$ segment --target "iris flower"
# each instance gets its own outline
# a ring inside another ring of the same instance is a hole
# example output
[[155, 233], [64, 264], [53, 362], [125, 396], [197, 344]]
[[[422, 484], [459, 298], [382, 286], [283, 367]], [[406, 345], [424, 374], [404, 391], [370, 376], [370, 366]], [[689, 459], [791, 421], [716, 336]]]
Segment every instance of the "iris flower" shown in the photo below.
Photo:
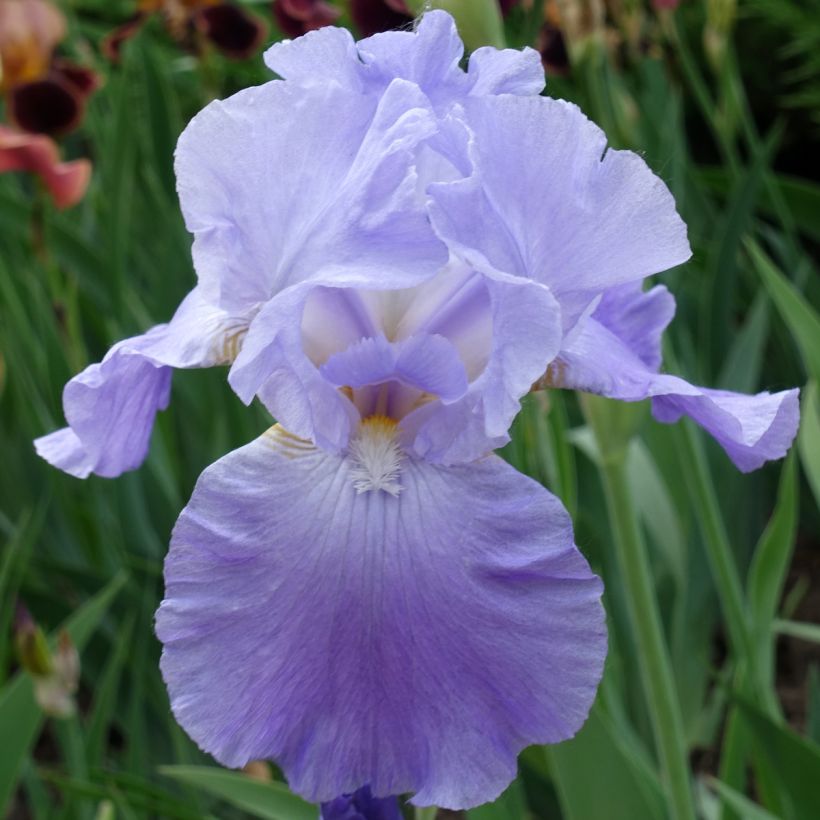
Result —
[[179, 191], [199, 281], [170, 322], [121, 343], [67, 384], [63, 399], [69, 426], [36, 442], [40, 455], [70, 474], [113, 476], [138, 466], [146, 455], [155, 414], [168, 404], [172, 368], [230, 364], [229, 383], [245, 402], [259, 398], [277, 421], [265, 434], [206, 468], [175, 527], [165, 567], [166, 593], [155, 622], [163, 648], [161, 666], [176, 718], [199, 745], [228, 767], [265, 757], [277, 761], [294, 791], [334, 812], [336, 803], [410, 793], [418, 806], [469, 807], [495, 798], [516, 774], [516, 755], [528, 744], [558, 742], [576, 733], [588, 714], [604, 665], [606, 637], [600, 582], [574, 544], [570, 519], [557, 498], [494, 455], [532, 384], [587, 390], [632, 401], [654, 396], [655, 416], [666, 422], [688, 413], [714, 435], [743, 470], [785, 454], [798, 421], [796, 391], [745, 396], [698, 387], [659, 372], [659, 338], [675, 304], [662, 285], [643, 292], [641, 281], [690, 257], [686, 231], [667, 188], [635, 153], [607, 149], [605, 135], [573, 105], [539, 96], [545, 82], [538, 52], [479, 48], [461, 70], [462, 46], [450, 15], [430, 11], [414, 31], [380, 33], [357, 44], [344, 29], [326, 27], [268, 49], [266, 64], [282, 78], [207, 106], [183, 132], [175, 157]]

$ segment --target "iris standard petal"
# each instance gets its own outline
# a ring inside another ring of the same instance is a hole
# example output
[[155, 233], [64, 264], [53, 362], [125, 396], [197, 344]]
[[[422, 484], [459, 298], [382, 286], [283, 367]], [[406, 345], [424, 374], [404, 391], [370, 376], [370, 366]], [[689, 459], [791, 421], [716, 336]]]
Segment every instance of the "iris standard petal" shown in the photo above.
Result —
[[415, 792], [414, 803], [466, 808], [495, 798], [516, 774], [516, 754], [531, 743], [555, 742], [574, 735], [586, 718], [601, 674], [607, 643], [599, 582], [574, 544], [569, 517], [557, 499], [494, 455], [458, 468], [435, 466], [408, 457], [401, 463], [399, 496], [379, 491], [355, 492], [350, 459], [323, 452], [277, 428], [220, 460], [203, 473], [174, 530], [165, 568], [166, 596], [157, 614], [157, 633], [164, 646], [161, 665], [176, 718], [200, 746], [227, 766], [241, 766], [251, 759], [271, 758], [281, 766], [292, 789], [313, 801], [327, 801], [369, 785], [376, 796]]
[[178, 187], [188, 229], [195, 235], [193, 253], [200, 284], [211, 301], [233, 311], [268, 299], [280, 289], [332, 269], [339, 273], [351, 272], [362, 277], [420, 279], [433, 274], [446, 260], [446, 251], [430, 229], [427, 218], [416, 197], [413, 149], [435, 132], [435, 123], [425, 97], [410, 84], [395, 81], [377, 101], [335, 88], [303, 89], [279, 81], [243, 91], [224, 101], [212, 103], [193, 119], [179, 140], [176, 157]]
[[566, 328], [570, 328], [595, 296], [612, 286], [636, 280], [684, 262], [690, 255], [685, 226], [675, 210], [674, 200], [664, 183], [650, 171], [643, 159], [631, 152], [606, 149], [606, 135], [572, 104], [547, 98], [506, 95], [465, 100], [466, 122], [475, 135], [472, 148], [475, 171], [468, 179], [430, 186], [433, 226], [451, 250], [480, 270], [491, 268], [547, 284], [561, 303]]
[[534, 49], [527, 47], [521, 50], [505, 49], [500, 50], [492, 47], [482, 47], [473, 52], [470, 56], [468, 67], [468, 76], [473, 80], [470, 96], [479, 96], [499, 94], [538, 95], [545, 89], [545, 76], [540, 54]]
[[121, 341], [110, 350], [102, 362], [91, 365], [67, 383], [63, 393], [63, 407], [69, 427], [35, 440], [35, 447], [39, 455], [53, 465], [80, 479], [92, 473], [108, 478], [138, 467], [146, 457], [156, 413], [166, 408], [169, 401], [172, 368], [204, 367], [233, 362], [251, 317], [233, 317], [203, 301], [199, 292], [195, 289], [186, 297], [170, 323], [154, 327], [145, 334]]
[[[637, 401], [653, 397], [653, 413], [659, 421], [671, 423], [686, 415], [705, 428], [721, 445], [738, 468], [745, 472], [759, 468], [765, 461], [782, 458], [786, 454], [796, 434], [799, 421], [798, 389], [771, 394], [764, 392], [752, 396], [694, 386], [679, 377], [658, 373], [653, 352], [651, 363], [638, 357], [647, 350], [633, 340], [632, 346], [594, 318], [590, 318], [549, 367], [543, 385], [581, 390], [628, 401]], [[645, 295], [650, 298], [654, 290]]]
[[341, 86], [355, 91], [378, 95], [395, 79], [404, 79], [418, 86], [440, 110], [468, 95], [515, 94], [538, 95], [544, 88], [544, 74], [538, 53], [529, 47], [522, 50], [481, 48], [472, 53], [466, 74], [460, 67], [463, 47], [452, 17], [442, 10], [432, 10], [425, 13], [414, 30], [386, 31], [355, 43], [350, 33], [345, 29], [328, 27], [291, 41], [285, 41], [272, 45], [265, 54], [265, 61], [269, 68], [291, 83], [306, 87]]

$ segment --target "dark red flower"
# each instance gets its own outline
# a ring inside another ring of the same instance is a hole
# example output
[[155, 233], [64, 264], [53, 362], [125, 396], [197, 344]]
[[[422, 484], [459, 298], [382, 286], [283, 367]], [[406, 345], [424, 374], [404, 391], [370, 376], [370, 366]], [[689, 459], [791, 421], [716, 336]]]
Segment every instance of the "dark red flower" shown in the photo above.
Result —
[[341, 14], [341, 11], [323, 0], [274, 0], [272, 7], [274, 18], [281, 31], [290, 37], [298, 37], [308, 32], [334, 23]]
[[539, 32], [538, 47], [544, 67], [548, 75], [565, 76], [569, 73], [570, 63], [565, 41], [562, 31], [549, 23], [545, 23]]
[[363, 36], [370, 36], [376, 33], [408, 25], [413, 20], [413, 16], [403, 0], [350, 0], [350, 15]]
[[170, 33], [179, 42], [188, 43], [196, 31], [212, 43], [222, 54], [233, 59], [244, 59], [256, 52], [267, 34], [267, 28], [261, 20], [233, 3], [216, 0], [138, 0], [136, 13], [104, 38], [102, 45], [103, 53], [114, 62], [119, 61], [122, 45], [137, 33], [152, 14], [160, 12]]

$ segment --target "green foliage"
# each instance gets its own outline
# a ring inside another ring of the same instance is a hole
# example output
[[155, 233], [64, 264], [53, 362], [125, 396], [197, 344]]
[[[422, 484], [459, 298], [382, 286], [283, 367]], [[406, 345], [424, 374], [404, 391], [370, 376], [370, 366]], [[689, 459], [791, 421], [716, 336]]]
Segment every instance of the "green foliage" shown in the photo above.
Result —
[[[715, 66], [701, 50], [705, 4], [685, 4], [663, 21], [647, 8], [572, 52], [577, 60], [567, 77], [551, 77], [547, 93], [573, 100], [606, 129], [614, 145], [638, 150], [670, 186], [689, 229], [693, 260], [660, 278], [677, 295], [678, 314], [669, 332], [666, 368], [711, 386], [748, 391], [803, 386], [799, 456], [750, 476], [737, 475], [721, 452], [690, 426], [666, 427], [653, 422], [645, 407], [586, 402], [587, 425], [576, 397], [560, 391], [528, 396], [503, 456], [560, 496], [574, 518], [577, 542], [605, 581], [611, 648], [597, 704], [579, 736], [557, 747], [528, 749], [521, 757], [519, 778], [495, 803], [469, 811], [470, 820], [670, 817], [669, 755], [707, 817], [819, 817], [820, 691], [817, 672], [808, 676], [806, 703], [788, 702], [791, 728], [783, 720], [784, 675], [774, 648], [798, 647], [820, 660], [818, 612], [800, 592], [818, 579], [799, 580], [816, 561], [820, 528], [820, 283], [816, 274], [820, 185], [794, 158], [812, 139], [794, 105], [815, 108], [820, 17], [799, 0], [748, 0], [737, 32], [726, 29], [725, 59]], [[132, 0], [73, 0], [65, 52], [101, 71], [106, 83], [92, 99], [83, 126], [60, 146], [67, 157], [89, 156], [95, 168], [87, 198], [70, 211], [57, 212], [29, 177], [0, 173], [0, 545], [0, 803], [15, 815], [39, 818], [316, 818], [317, 811], [289, 793], [281, 781], [262, 782], [214, 767], [173, 721], [160, 673], [152, 618], [162, 595], [162, 563], [173, 524], [203, 467], [262, 432], [271, 420], [259, 406], [244, 407], [225, 384], [225, 370], [175, 373], [172, 407], [159, 418], [147, 464], [118, 480], [76, 481], [36, 458], [30, 441], [62, 424], [61, 389], [66, 380], [120, 339], [167, 319], [194, 281], [189, 242], [174, 190], [173, 149], [182, 126], [207, 102], [268, 78], [260, 57], [234, 64], [209, 51], [199, 59], [179, 49], [156, 20], [127, 45], [119, 66], [100, 57], [99, 39], [133, 11]], [[15, 662], [10, 628], [18, 597], [52, 635], [65, 622], [81, 652], [80, 714], [66, 723], [44, 718]], [[767, 34], [793, 70], [785, 106], [759, 72], [759, 56], [742, 45], [750, 25]], [[653, 618], [658, 654], [648, 666], [634, 607], [634, 574], [616, 541], [625, 534], [644, 552], [646, 618]], [[495, 7], [455, 1], [475, 45], [502, 37]], [[506, 42], [532, 45], [541, 26], [541, 2], [518, 7], [506, 20]], [[631, 513], [621, 520], [611, 507], [614, 491]], [[755, 117], [762, 97], [776, 117]], [[668, 692], [659, 691], [657, 675], [672, 677]], [[269, 16], [267, 3], [255, 2], [253, 12]]]

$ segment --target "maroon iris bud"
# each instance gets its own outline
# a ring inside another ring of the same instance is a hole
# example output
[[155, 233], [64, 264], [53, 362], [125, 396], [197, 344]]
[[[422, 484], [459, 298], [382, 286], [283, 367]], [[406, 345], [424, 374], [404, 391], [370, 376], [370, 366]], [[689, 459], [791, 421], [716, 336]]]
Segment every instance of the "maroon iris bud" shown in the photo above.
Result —
[[404, 26], [412, 22], [413, 16], [403, 0], [350, 0], [350, 15], [363, 36], [370, 36], [376, 33]]
[[547, 73], [556, 76], [566, 76], [571, 68], [565, 40], [562, 31], [549, 23], [545, 23], [540, 30], [538, 41], [538, 49], [541, 55], [543, 65]]
[[290, 37], [298, 37], [308, 32], [334, 23], [341, 14], [340, 10], [332, 6], [323, 0], [274, 0], [272, 7], [273, 14], [277, 24], [281, 31]]
[[267, 34], [266, 29], [262, 22], [242, 9], [229, 3], [224, 3], [201, 9], [196, 18], [197, 28], [226, 56], [237, 59], [244, 59], [256, 52]]

